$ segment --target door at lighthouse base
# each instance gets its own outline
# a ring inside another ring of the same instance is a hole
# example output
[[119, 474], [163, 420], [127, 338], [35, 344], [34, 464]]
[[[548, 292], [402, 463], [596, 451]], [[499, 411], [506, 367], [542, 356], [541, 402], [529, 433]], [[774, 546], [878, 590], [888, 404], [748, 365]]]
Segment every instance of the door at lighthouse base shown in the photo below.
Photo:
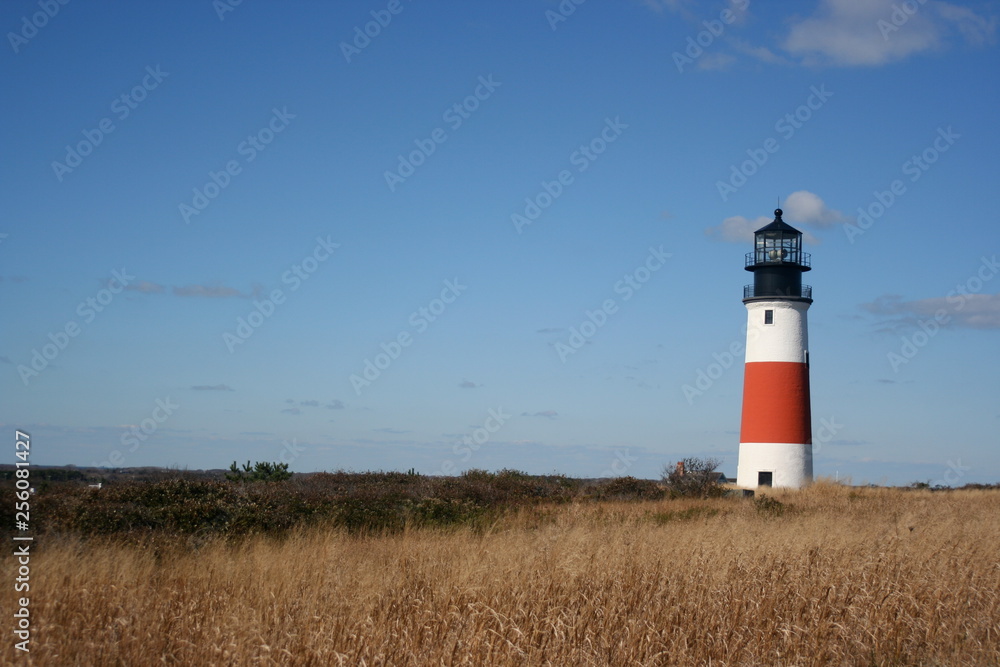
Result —
[[761, 487], [771, 487], [773, 483], [773, 472], [769, 471], [758, 471], [758, 481], [757, 485]]

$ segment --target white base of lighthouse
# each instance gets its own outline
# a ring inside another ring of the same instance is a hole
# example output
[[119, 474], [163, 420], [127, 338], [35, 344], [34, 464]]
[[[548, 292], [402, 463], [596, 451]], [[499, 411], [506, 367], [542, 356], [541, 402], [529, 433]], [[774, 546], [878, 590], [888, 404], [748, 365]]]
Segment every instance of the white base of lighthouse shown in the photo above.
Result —
[[807, 311], [811, 302], [805, 299], [789, 299], [758, 299], [745, 301], [748, 314], [748, 330], [744, 376], [744, 391], [737, 478], [737, 486], [754, 489], [760, 487], [802, 488], [812, 482], [813, 468], [809, 382]]
[[757, 488], [764, 486], [791, 488], [801, 488], [811, 483], [813, 478], [812, 444], [768, 443], [740, 443], [737, 476], [737, 486], [745, 488]]

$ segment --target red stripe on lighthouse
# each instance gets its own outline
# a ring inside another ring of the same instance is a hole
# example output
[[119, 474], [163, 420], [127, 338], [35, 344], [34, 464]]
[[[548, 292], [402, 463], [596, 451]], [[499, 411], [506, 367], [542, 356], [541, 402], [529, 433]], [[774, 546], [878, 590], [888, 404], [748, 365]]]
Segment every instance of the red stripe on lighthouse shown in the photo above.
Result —
[[811, 444], [811, 425], [808, 366], [804, 363], [763, 361], [745, 363], [745, 372], [740, 443], [778, 443]]

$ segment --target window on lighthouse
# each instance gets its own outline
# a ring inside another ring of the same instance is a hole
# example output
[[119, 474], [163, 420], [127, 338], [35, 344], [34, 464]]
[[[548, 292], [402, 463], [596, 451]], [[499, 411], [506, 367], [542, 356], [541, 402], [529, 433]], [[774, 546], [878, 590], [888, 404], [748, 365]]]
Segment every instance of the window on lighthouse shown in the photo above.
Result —
[[764, 311], [764, 324], [768, 325], [773, 324], [773, 310], [768, 309]]

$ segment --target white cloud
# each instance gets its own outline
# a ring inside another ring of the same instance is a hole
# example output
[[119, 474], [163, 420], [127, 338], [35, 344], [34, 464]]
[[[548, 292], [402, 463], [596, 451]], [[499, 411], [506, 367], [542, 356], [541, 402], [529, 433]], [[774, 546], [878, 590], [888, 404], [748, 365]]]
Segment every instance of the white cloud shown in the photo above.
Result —
[[[782, 207], [784, 220], [799, 227], [806, 226], [822, 229], [850, 220], [839, 211], [829, 208], [818, 195], [804, 190], [794, 192], [787, 197]], [[738, 215], [725, 218], [720, 224], [706, 229], [705, 234], [714, 240], [735, 243], [752, 243], [755, 231], [771, 222], [773, 218], [765, 216], [759, 216], [752, 219]], [[803, 233], [803, 242], [815, 245], [820, 243], [819, 239], [808, 231], [800, 229]]]
[[803, 63], [811, 65], [874, 66], [904, 59], [915, 54], [940, 48], [946, 44], [952, 32], [957, 31], [968, 43], [981, 44], [993, 41], [997, 24], [997, 17], [984, 18], [969, 9], [931, 0], [923, 4], [917, 3], [914, 13], [906, 14], [897, 0], [822, 0], [814, 15], [794, 22], [782, 47], [791, 54], [800, 57]]
[[738, 243], [753, 243], [754, 231], [771, 222], [770, 218], [761, 216], [752, 220], [742, 216], [732, 216], [723, 220], [721, 224], [705, 230], [706, 235], [715, 240]]
[[822, 228], [827, 228], [839, 223], [846, 223], [850, 219], [839, 211], [829, 208], [819, 196], [808, 191], [802, 190], [791, 193], [786, 199], [782, 207], [784, 213], [783, 218], [793, 224], [797, 223]]

